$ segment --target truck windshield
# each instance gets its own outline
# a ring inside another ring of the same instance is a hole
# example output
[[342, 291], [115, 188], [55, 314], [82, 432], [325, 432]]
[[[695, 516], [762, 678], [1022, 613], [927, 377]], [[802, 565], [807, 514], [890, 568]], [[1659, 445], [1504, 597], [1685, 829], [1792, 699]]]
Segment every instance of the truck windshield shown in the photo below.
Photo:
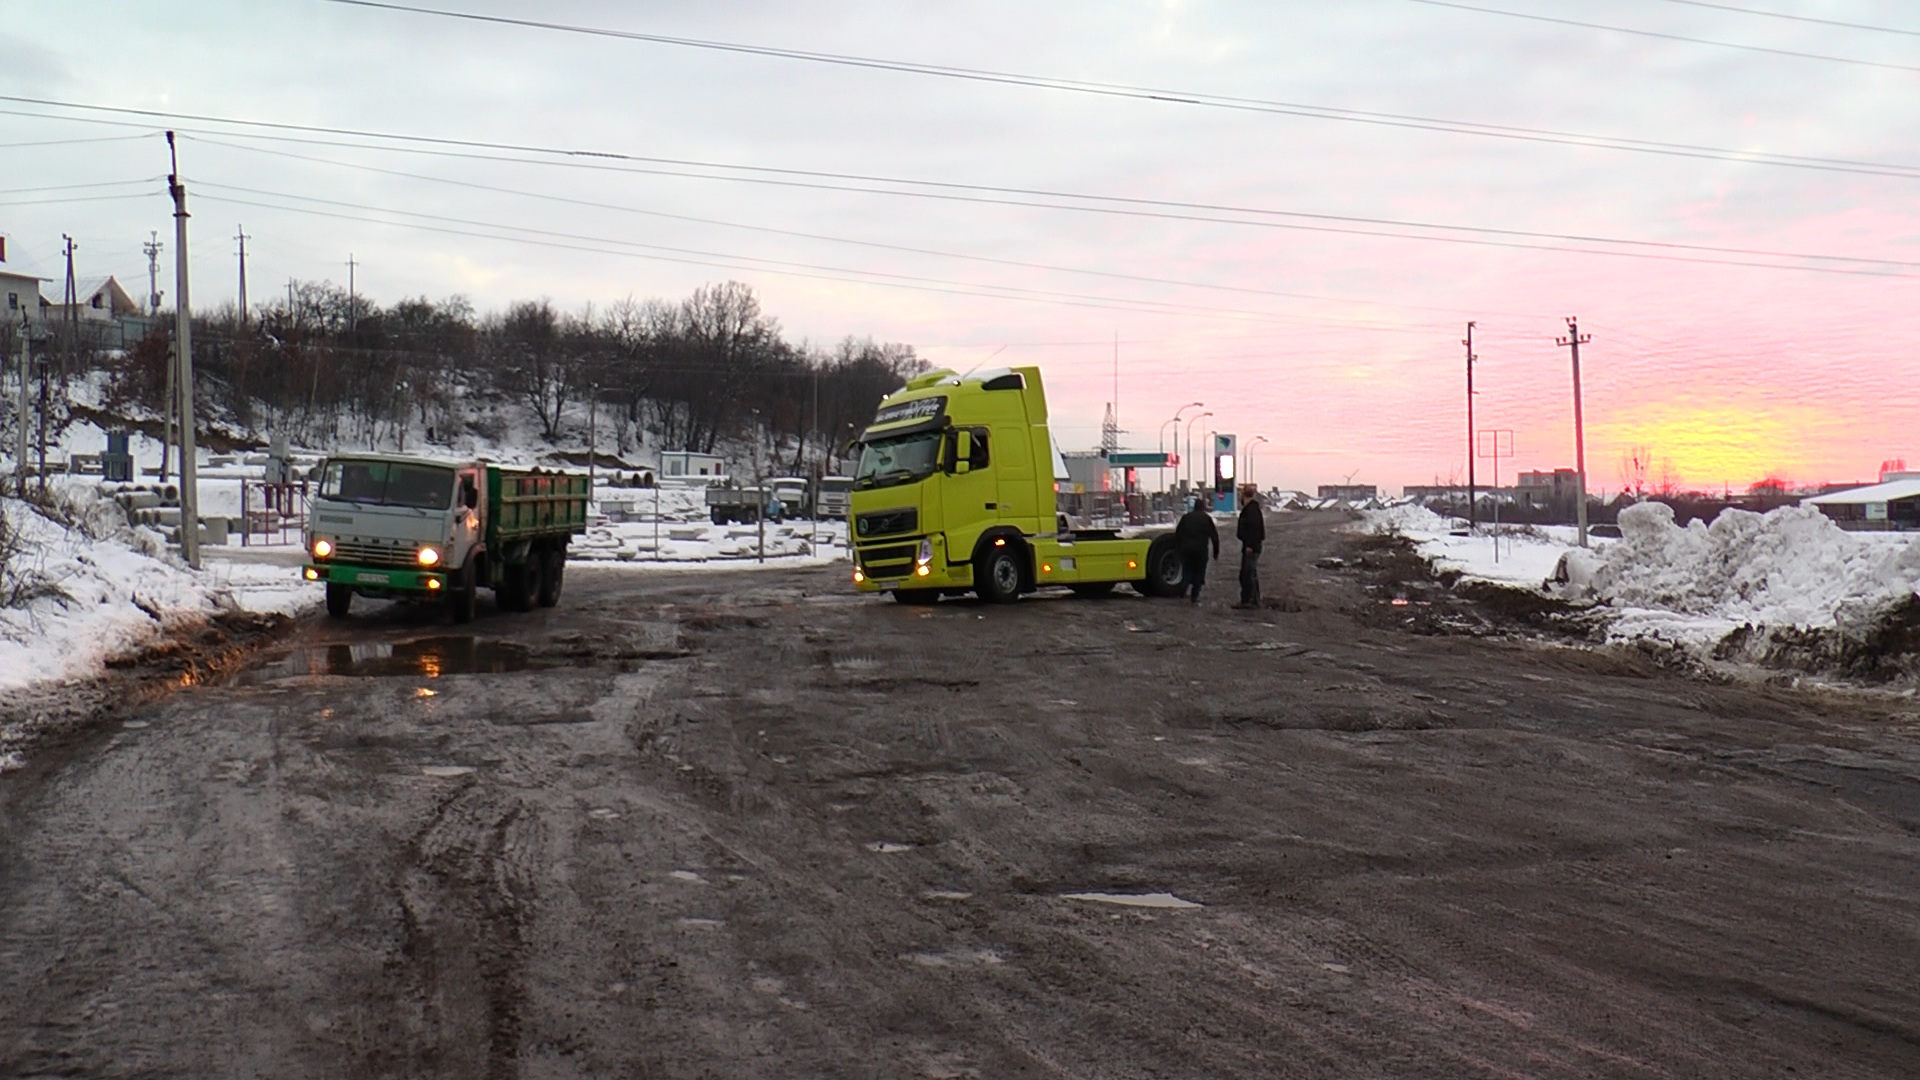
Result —
[[858, 489], [889, 486], [909, 482], [931, 474], [936, 468], [942, 433], [934, 431], [877, 440], [863, 444], [853, 486]]
[[454, 473], [452, 469], [434, 466], [374, 461], [346, 461], [328, 461], [322, 476], [319, 494], [321, 498], [352, 502], [436, 510], [446, 509], [451, 503]]

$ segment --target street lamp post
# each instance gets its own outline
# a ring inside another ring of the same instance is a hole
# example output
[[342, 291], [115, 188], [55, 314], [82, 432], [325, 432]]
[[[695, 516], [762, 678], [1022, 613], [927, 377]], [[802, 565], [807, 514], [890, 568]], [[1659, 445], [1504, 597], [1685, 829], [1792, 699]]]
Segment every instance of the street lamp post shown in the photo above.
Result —
[[1246, 454], [1246, 463], [1244, 481], [1250, 485], [1254, 483], [1254, 473], [1253, 464], [1255, 448], [1260, 444], [1268, 442], [1267, 437], [1257, 435], [1248, 446]]
[[1193, 483], [1192, 454], [1192, 432], [1194, 423], [1213, 415], [1211, 411], [1207, 411], [1198, 414], [1187, 421], [1186, 432], [1186, 447], [1187, 451], [1186, 474], [1187, 482], [1190, 487]]
[[[1179, 433], [1178, 425], [1181, 419], [1181, 415], [1188, 408], [1196, 408], [1205, 406], [1203, 402], [1193, 402], [1180, 407], [1169, 421], [1161, 426], [1160, 450], [1163, 455], [1166, 451], [1165, 441], [1168, 425], [1172, 426], [1174, 434], [1177, 440]], [[1177, 483], [1179, 474], [1177, 468], [1173, 483]], [[1175, 451], [1179, 448], [1176, 442]]]

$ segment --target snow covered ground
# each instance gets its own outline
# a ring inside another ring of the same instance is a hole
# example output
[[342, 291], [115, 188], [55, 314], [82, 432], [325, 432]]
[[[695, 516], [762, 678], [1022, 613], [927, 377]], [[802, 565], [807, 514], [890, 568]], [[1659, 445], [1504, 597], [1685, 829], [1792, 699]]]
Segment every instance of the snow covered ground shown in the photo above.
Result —
[[[1497, 562], [1491, 536], [1453, 536], [1456, 523], [1416, 506], [1404, 506], [1368, 513], [1365, 528], [1407, 536], [1436, 568], [1518, 587], [1549, 590], [1568, 599], [1591, 599], [1611, 608], [1610, 636], [1616, 640], [1653, 639], [1696, 649], [1712, 646], [1742, 626], [1766, 630], [1832, 630], [1844, 635], [1861, 635], [1877, 619], [1920, 594], [1920, 534], [1845, 532], [1814, 508], [1786, 507], [1765, 514], [1725, 510], [1710, 524], [1697, 520], [1681, 528], [1665, 504], [1649, 502], [1621, 511], [1619, 540], [1595, 540], [1590, 551], [1577, 548], [1571, 527], [1534, 528], [1499, 540]], [[1564, 560], [1566, 582], [1548, 586]]]

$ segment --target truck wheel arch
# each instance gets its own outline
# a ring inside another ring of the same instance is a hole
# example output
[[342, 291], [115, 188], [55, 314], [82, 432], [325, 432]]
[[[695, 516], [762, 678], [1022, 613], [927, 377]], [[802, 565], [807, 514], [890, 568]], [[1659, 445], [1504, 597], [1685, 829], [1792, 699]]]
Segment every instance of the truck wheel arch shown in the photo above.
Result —
[[980, 566], [986, 553], [994, 549], [996, 540], [1006, 540], [1006, 546], [1014, 549], [1021, 572], [1020, 592], [1030, 592], [1036, 587], [1034, 562], [1032, 547], [1017, 529], [1010, 527], [1002, 527], [989, 530], [981, 535], [974, 547], [971, 563], [976, 567]]

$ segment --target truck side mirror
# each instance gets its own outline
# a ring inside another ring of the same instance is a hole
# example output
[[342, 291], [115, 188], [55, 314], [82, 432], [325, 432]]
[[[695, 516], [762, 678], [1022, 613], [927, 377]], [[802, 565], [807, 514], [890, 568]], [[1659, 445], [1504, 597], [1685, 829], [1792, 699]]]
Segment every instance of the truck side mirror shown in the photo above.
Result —
[[971, 432], [966, 430], [954, 431], [951, 445], [953, 449], [947, 472], [955, 474], [968, 473], [973, 453], [973, 437]]

